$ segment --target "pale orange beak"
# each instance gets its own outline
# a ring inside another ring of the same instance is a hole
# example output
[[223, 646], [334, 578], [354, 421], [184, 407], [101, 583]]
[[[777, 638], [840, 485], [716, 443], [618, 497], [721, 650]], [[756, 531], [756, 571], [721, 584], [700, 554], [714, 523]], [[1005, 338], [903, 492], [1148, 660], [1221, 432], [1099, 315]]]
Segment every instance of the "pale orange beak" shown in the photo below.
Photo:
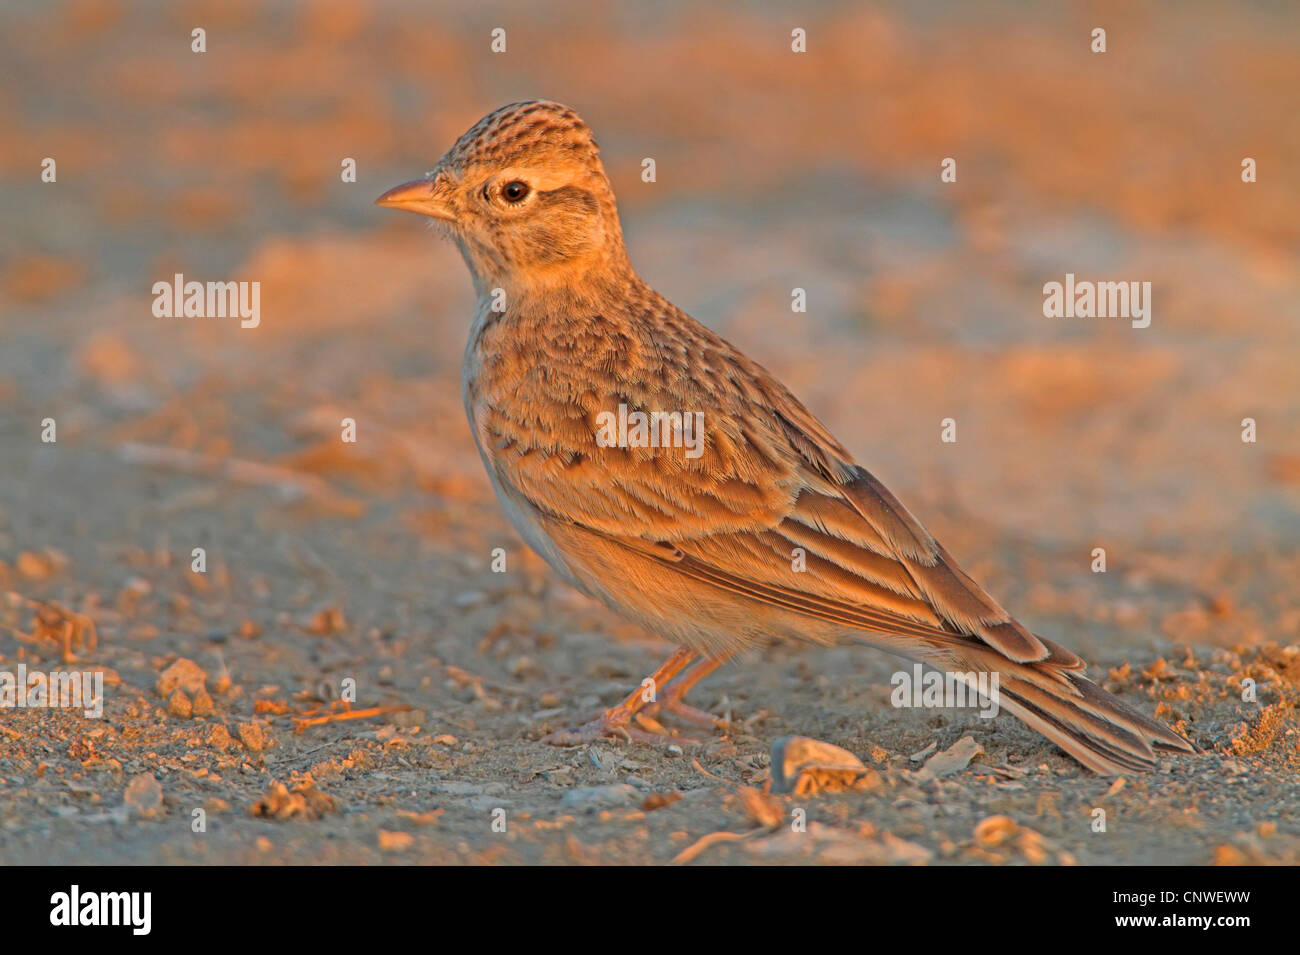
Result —
[[433, 177], [414, 180], [392, 188], [375, 200], [375, 204], [428, 216], [447, 221], [455, 221], [455, 215], [447, 200], [447, 181], [444, 175], [440, 174]]

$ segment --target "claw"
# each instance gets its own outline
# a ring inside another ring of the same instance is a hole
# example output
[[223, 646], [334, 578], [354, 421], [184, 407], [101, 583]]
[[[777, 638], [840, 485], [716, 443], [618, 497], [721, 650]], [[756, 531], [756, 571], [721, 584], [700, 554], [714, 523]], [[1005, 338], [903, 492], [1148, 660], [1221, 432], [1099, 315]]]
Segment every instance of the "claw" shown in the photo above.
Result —
[[638, 718], [655, 718], [661, 711], [671, 713], [694, 726], [711, 730], [728, 730], [731, 725], [729, 721], [684, 702], [677, 695], [648, 706]]

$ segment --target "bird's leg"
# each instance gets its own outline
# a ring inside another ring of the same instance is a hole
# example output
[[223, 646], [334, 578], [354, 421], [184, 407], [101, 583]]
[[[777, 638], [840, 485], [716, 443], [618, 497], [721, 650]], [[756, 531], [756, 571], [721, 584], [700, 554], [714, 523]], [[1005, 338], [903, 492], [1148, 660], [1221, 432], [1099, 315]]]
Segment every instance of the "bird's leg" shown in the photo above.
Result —
[[674, 652], [672, 656], [626, 698], [583, 726], [556, 731], [544, 737], [542, 741], [554, 745], [575, 745], [593, 741], [605, 736], [619, 736], [643, 742], [692, 742], [660, 732], [647, 732], [630, 725], [633, 718], [656, 699], [661, 686], [665, 687], [697, 657], [693, 651], [683, 648]]
[[661, 712], [672, 713], [697, 726], [708, 729], [725, 729], [730, 725], [728, 721], [686, 703], [683, 698], [699, 681], [719, 667], [723, 660], [702, 655], [686, 670], [670, 682], [656, 702], [647, 706], [638, 716], [656, 719]]

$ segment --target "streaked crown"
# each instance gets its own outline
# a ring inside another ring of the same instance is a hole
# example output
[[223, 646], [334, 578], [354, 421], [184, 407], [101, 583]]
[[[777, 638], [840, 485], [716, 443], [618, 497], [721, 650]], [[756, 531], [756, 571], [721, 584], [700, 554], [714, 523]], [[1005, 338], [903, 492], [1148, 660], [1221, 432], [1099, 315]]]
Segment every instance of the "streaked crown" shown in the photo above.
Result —
[[521, 163], [535, 163], [550, 160], [578, 166], [591, 165], [602, 170], [598, 147], [589, 128], [572, 108], [548, 101], [525, 101], [504, 106], [488, 114], [461, 136], [444, 157], [443, 163], [460, 174], [473, 165], [510, 166]]

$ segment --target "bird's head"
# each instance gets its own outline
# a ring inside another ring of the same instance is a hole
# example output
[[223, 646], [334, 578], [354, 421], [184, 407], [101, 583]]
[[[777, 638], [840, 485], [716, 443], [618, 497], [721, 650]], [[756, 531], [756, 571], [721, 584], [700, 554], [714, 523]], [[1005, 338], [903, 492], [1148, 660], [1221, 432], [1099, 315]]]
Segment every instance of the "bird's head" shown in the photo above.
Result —
[[572, 109], [553, 102], [531, 101], [509, 105], [490, 113], [468, 130], [425, 177], [396, 187], [375, 200], [377, 204], [427, 215], [446, 225], [459, 246], [481, 294], [495, 287], [516, 288], [570, 282], [577, 276], [626, 267], [626, 260], [614, 197], [590, 130]]

